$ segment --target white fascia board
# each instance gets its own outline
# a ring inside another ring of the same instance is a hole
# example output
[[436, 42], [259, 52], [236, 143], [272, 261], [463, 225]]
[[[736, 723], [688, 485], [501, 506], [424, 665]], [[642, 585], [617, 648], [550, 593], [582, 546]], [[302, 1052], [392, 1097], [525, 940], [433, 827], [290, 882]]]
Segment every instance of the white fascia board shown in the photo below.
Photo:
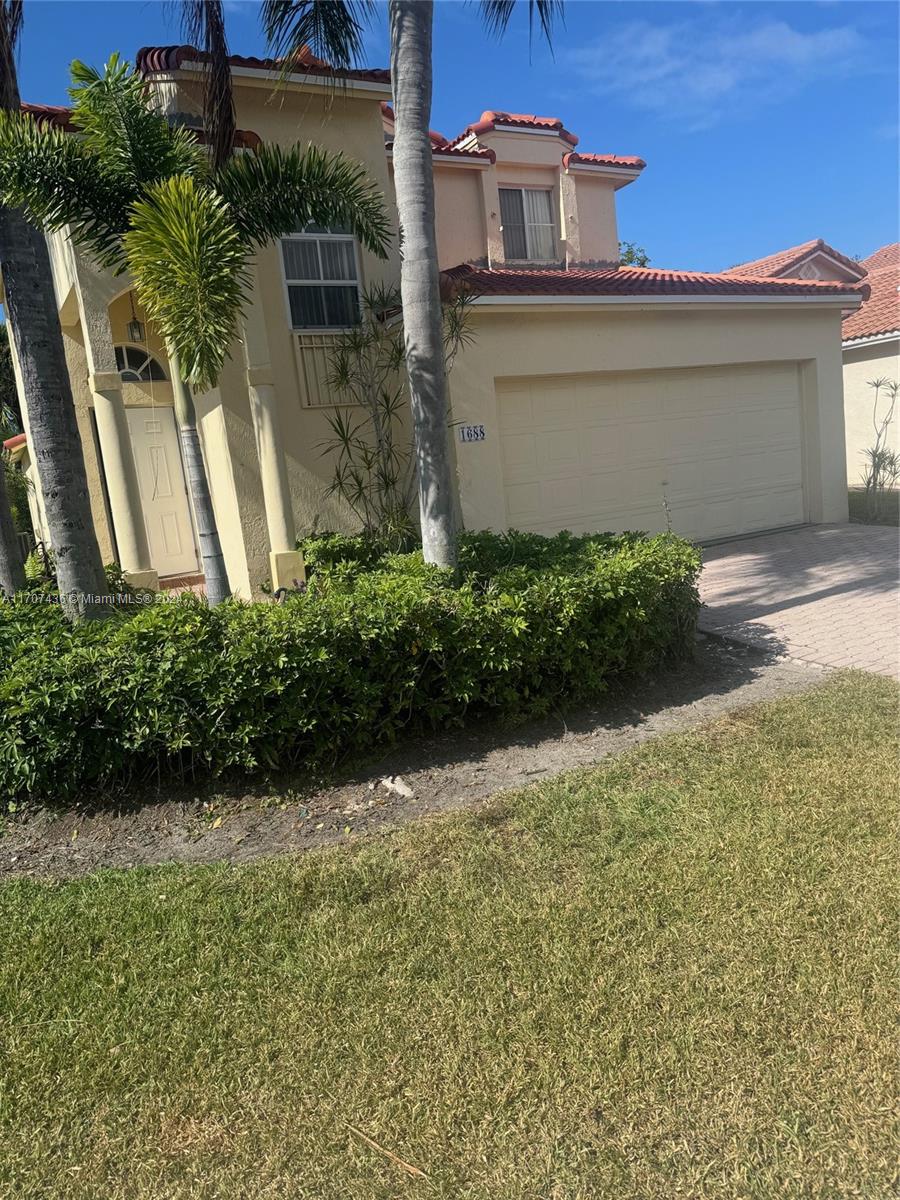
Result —
[[780, 305], [785, 304], [848, 307], [859, 307], [860, 297], [841, 295], [816, 296], [802, 295], [775, 296], [771, 295], [759, 296], [696, 294], [656, 296], [560, 295], [511, 295], [474, 296], [473, 304], [481, 306], [505, 306], [509, 307], [561, 305], [572, 306], [638, 306], [651, 307], [677, 305]]
[[584, 164], [574, 163], [565, 168], [567, 173], [588, 173], [607, 177], [622, 182], [629, 182], [640, 177], [644, 168], [619, 167], [596, 164]]
[[876, 345], [886, 343], [900, 339], [900, 329], [895, 330], [868, 336], [863, 336], [855, 338], [844, 339], [842, 343], [843, 348], [848, 349], [853, 349], [870, 345]]
[[489, 134], [491, 132], [501, 132], [528, 135], [550, 136], [565, 141], [558, 130], [548, 129], [532, 126], [521, 126], [499, 123], [495, 123], [492, 130], [485, 131]]
[[[469, 169], [487, 169], [491, 164], [490, 160], [480, 156], [468, 156], [432, 155], [433, 166], [440, 166], [461, 167]], [[393, 158], [393, 146], [387, 146], [386, 153], [389, 159]]]

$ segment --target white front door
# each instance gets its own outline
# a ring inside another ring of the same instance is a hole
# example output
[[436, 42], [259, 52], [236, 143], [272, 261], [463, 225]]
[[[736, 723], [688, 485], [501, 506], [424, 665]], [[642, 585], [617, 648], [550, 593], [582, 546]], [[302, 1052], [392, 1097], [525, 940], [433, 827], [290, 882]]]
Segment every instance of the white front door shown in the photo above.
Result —
[[198, 560], [186, 485], [172, 408], [127, 407], [126, 411], [136, 466], [145, 522], [149, 541], [152, 566], [160, 577], [191, 574], [198, 570]]

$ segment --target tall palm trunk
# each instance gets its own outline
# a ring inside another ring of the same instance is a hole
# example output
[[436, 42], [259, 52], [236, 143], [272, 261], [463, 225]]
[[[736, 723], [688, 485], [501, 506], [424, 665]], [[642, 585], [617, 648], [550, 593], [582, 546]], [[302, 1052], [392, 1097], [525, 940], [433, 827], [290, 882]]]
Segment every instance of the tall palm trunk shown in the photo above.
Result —
[[0, 593], [10, 597], [25, 586], [24, 567], [9, 500], [3, 463], [0, 460]]
[[402, 241], [401, 287], [406, 355], [414, 433], [424, 560], [443, 566], [455, 566], [458, 522], [454, 500], [455, 483], [448, 443], [448, 406], [434, 213], [433, 163], [429, 127], [432, 91], [432, 0], [389, 0], [392, 84], [396, 119], [393, 152], [395, 186]]
[[197, 425], [196, 410], [190, 387], [183, 377], [177, 357], [170, 346], [168, 352], [170, 363], [175, 408], [180, 442], [199, 536], [201, 560], [205, 579], [205, 590], [208, 603], [213, 606], [228, 598], [231, 594], [224, 558], [219, 537]]
[[[30, 451], [37, 466], [51, 542], [54, 551], [61, 601], [66, 615], [75, 620], [107, 614], [101, 600], [108, 590], [91, 514], [86, 473], [60, 327], [48, 250], [44, 235], [26, 222], [19, 212], [0, 207], [0, 262], [8, 320], [21, 375], [30, 434]], [[5, 0], [0, 5], [0, 107], [18, 112], [20, 101], [15, 70], [14, 47], [22, 6]]]

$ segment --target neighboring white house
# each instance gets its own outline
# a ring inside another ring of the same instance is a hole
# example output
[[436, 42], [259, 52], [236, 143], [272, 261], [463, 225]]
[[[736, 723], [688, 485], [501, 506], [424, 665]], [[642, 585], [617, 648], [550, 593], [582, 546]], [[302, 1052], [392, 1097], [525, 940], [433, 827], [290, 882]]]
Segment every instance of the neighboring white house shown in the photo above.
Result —
[[[731, 274], [856, 282], [866, 282], [871, 293], [858, 310], [845, 315], [842, 326], [845, 428], [848, 484], [860, 486], [865, 465], [865, 451], [875, 443], [874, 421], [884, 417], [889, 395], [882, 389], [876, 414], [873, 381], [881, 378], [900, 382], [900, 243], [889, 243], [861, 261], [849, 258], [819, 239], [731, 268]], [[900, 453], [900, 409], [899, 405], [887, 439], [889, 448]]]

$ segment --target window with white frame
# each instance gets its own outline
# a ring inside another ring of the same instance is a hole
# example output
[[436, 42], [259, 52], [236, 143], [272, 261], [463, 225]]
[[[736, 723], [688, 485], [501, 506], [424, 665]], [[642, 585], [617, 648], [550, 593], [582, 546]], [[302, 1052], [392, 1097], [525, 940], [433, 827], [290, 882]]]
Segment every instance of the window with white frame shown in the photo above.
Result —
[[505, 256], [507, 260], [552, 261], [558, 257], [556, 224], [553, 216], [552, 191], [527, 188], [499, 188], [503, 240]]
[[360, 286], [356, 240], [347, 230], [309, 225], [304, 230], [281, 239], [281, 252], [291, 326], [296, 330], [321, 329], [343, 329], [358, 323], [360, 315]]
[[117, 368], [124, 383], [125, 382], [166, 381], [166, 376], [164, 370], [156, 359], [143, 347], [128, 345], [116, 345], [114, 349]]

